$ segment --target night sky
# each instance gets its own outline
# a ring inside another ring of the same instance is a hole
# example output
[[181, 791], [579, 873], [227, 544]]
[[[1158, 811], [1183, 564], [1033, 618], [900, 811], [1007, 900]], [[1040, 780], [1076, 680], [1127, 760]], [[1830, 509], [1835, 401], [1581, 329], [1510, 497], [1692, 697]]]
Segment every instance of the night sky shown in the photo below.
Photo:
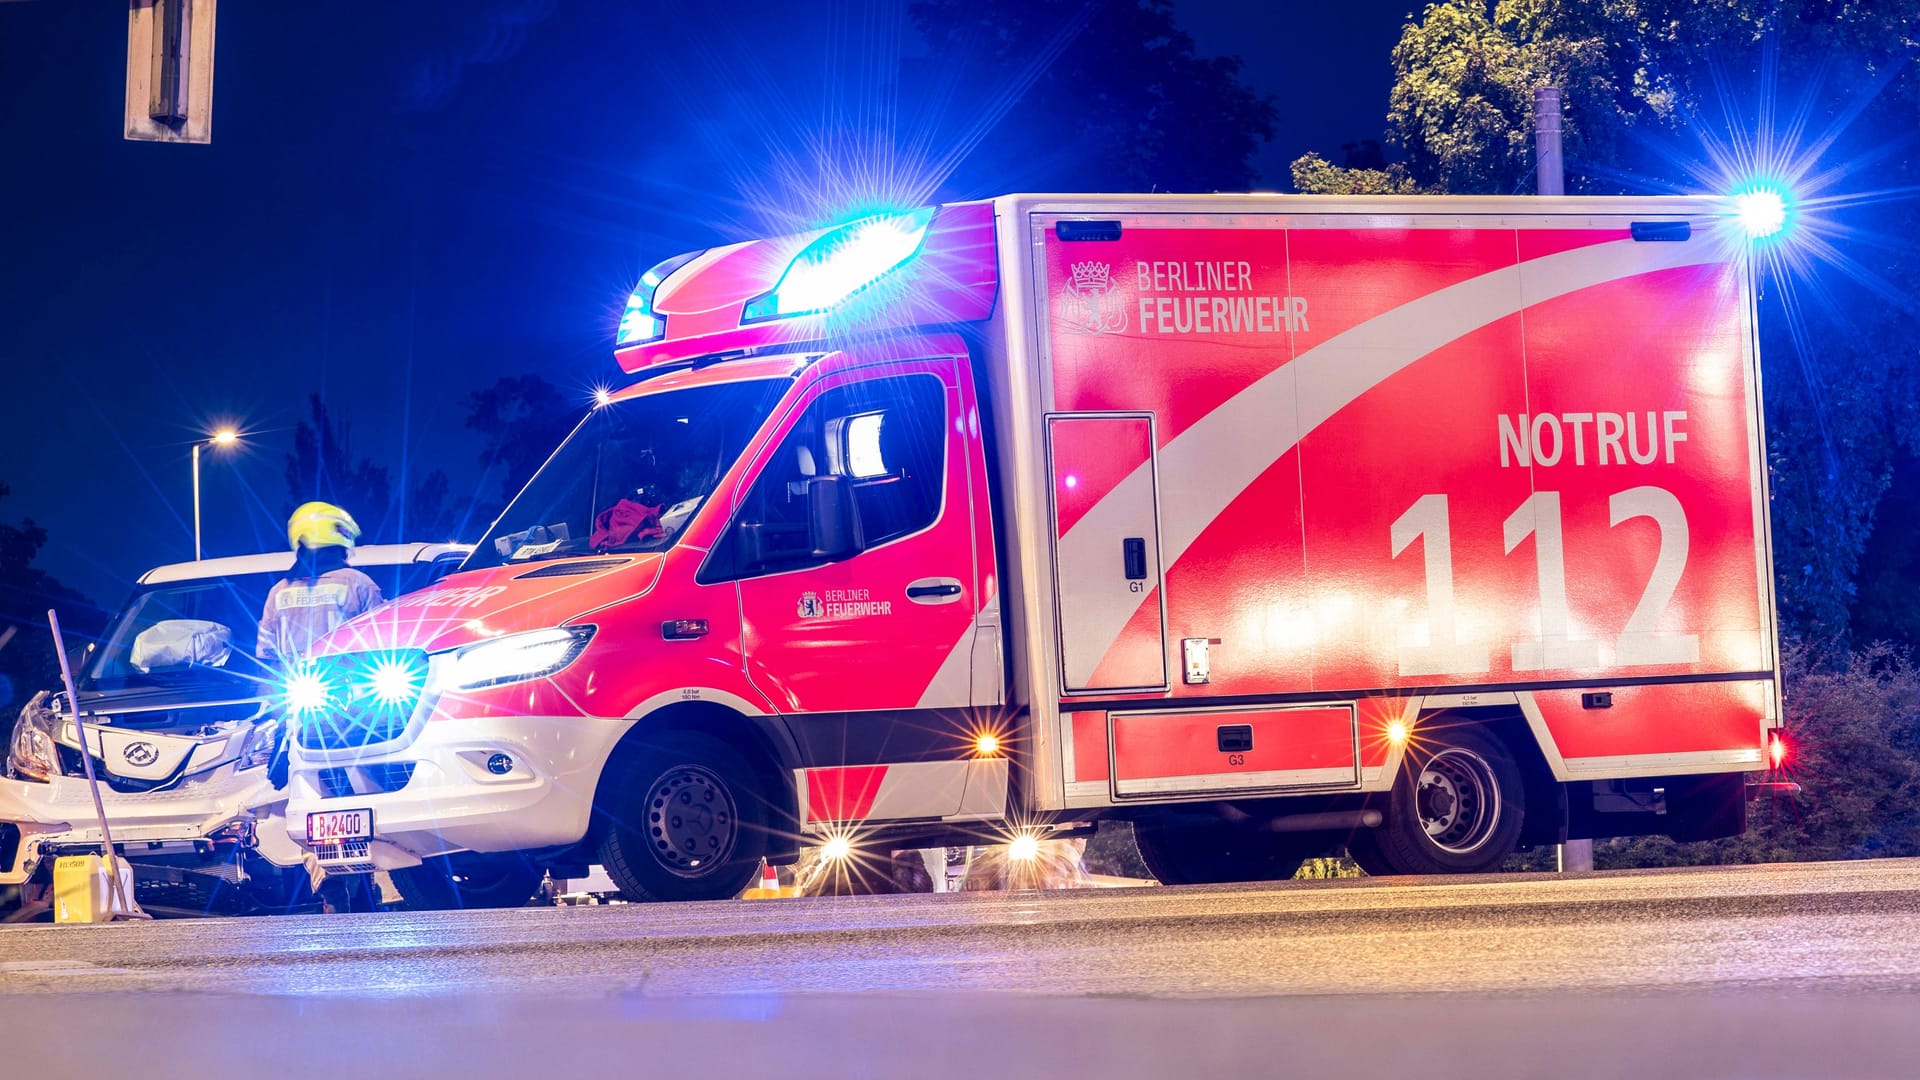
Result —
[[[231, 2], [220, 6], [212, 146], [144, 145], [121, 140], [126, 8], [99, 0], [0, 4], [0, 369], [8, 377], [0, 401], [0, 520], [35, 519], [52, 536], [37, 565], [107, 605], [145, 568], [192, 557], [188, 450], [196, 435], [226, 421], [248, 433], [241, 452], [202, 460], [207, 554], [276, 549], [283, 544], [284, 457], [312, 392], [351, 425], [352, 449], [406, 478], [445, 468], [457, 487], [479, 483], [479, 441], [464, 429], [467, 392], [530, 370], [581, 393], [618, 375], [609, 346], [622, 302], [643, 269], [669, 254], [810, 223], [817, 199], [772, 206], [760, 193], [788, 184], [765, 166], [777, 151], [799, 158], [852, 122], [875, 132], [936, 130], [967, 118], [967, 102], [885, 101], [901, 66], [937, 67], [897, 2], [649, 4], [570, 0], [294, 4]], [[1408, 7], [1404, 0], [1357, 0], [1342, 4], [1178, 1], [1179, 19], [1206, 55], [1241, 54], [1248, 82], [1277, 101], [1280, 133], [1257, 159], [1265, 188], [1287, 188], [1287, 162], [1312, 148], [1338, 161], [1341, 143], [1382, 135], [1392, 47]], [[990, 135], [942, 198], [980, 197], [1045, 185], [993, 157]]]

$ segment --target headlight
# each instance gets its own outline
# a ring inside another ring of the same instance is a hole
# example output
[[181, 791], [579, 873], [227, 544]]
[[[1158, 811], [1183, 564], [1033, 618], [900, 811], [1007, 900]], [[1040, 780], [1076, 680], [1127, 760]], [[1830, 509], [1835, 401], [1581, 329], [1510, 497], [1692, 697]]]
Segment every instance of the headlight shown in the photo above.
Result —
[[454, 653], [436, 677], [437, 690], [468, 691], [552, 675], [563, 669], [579, 656], [595, 632], [594, 626], [547, 629], [511, 635], [469, 646]]
[[56, 773], [56, 753], [52, 736], [54, 717], [48, 705], [49, 693], [42, 691], [34, 696], [22, 709], [12, 733], [7, 761], [9, 774], [18, 779], [46, 782]]
[[265, 766], [271, 762], [284, 736], [285, 726], [282, 720], [275, 719], [257, 724], [251, 730], [238, 760], [238, 769], [244, 770]]

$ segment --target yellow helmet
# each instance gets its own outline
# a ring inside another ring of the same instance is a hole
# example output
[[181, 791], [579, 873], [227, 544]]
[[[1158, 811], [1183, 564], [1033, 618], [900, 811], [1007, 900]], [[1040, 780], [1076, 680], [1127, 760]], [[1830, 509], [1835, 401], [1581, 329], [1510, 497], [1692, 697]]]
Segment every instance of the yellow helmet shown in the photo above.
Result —
[[290, 546], [297, 551], [303, 546], [315, 549], [330, 546], [337, 546], [351, 549], [362, 532], [350, 513], [334, 504], [318, 501], [311, 501], [299, 506], [290, 517], [287, 530]]

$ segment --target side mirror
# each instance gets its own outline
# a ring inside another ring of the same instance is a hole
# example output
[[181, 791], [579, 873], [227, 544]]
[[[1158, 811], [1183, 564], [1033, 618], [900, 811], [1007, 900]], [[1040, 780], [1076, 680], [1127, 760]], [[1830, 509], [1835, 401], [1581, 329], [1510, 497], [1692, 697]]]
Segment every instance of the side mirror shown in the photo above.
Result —
[[857, 553], [864, 547], [850, 481], [846, 476], [829, 475], [812, 478], [807, 484], [809, 539], [811, 553], [815, 558], [840, 559]]

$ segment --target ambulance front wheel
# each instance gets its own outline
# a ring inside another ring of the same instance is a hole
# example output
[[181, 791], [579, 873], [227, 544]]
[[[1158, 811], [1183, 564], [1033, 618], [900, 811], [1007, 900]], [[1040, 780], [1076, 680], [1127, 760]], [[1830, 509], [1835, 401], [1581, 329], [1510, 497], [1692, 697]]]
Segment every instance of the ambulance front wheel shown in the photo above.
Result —
[[1217, 884], [1285, 880], [1293, 878], [1303, 861], [1325, 846], [1324, 841], [1296, 833], [1275, 833], [1229, 822], [1210, 822], [1175, 818], [1138, 820], [1134, 827], [1136, 842], [1145, 865], [1158, 881], [1167, 885]]
[[767, 844], [762, 805], [751, 789], [752, 772], [736, 753], [716, 742], [694, 736], [679, 736], [667, 744], [647, 747], [609, 764], [613, 772], [602, 783], [612, 785], [599, 859], [611, 879], [629, 901], [677, 901], [722, 899], [737, 896], [756, 878]]
[[1484, 729], [1460, 726], [1408, 745], [1397, 779], [1386, 800], [1384, 820], [1379, 827], [1359, 830], [1349, 841], [1349, 854], [1369, 875], [1482, 873], [1500, 870], [1517, 845], [1525, 811], [1525, 789], [1518, 766], [1499, 739]]

